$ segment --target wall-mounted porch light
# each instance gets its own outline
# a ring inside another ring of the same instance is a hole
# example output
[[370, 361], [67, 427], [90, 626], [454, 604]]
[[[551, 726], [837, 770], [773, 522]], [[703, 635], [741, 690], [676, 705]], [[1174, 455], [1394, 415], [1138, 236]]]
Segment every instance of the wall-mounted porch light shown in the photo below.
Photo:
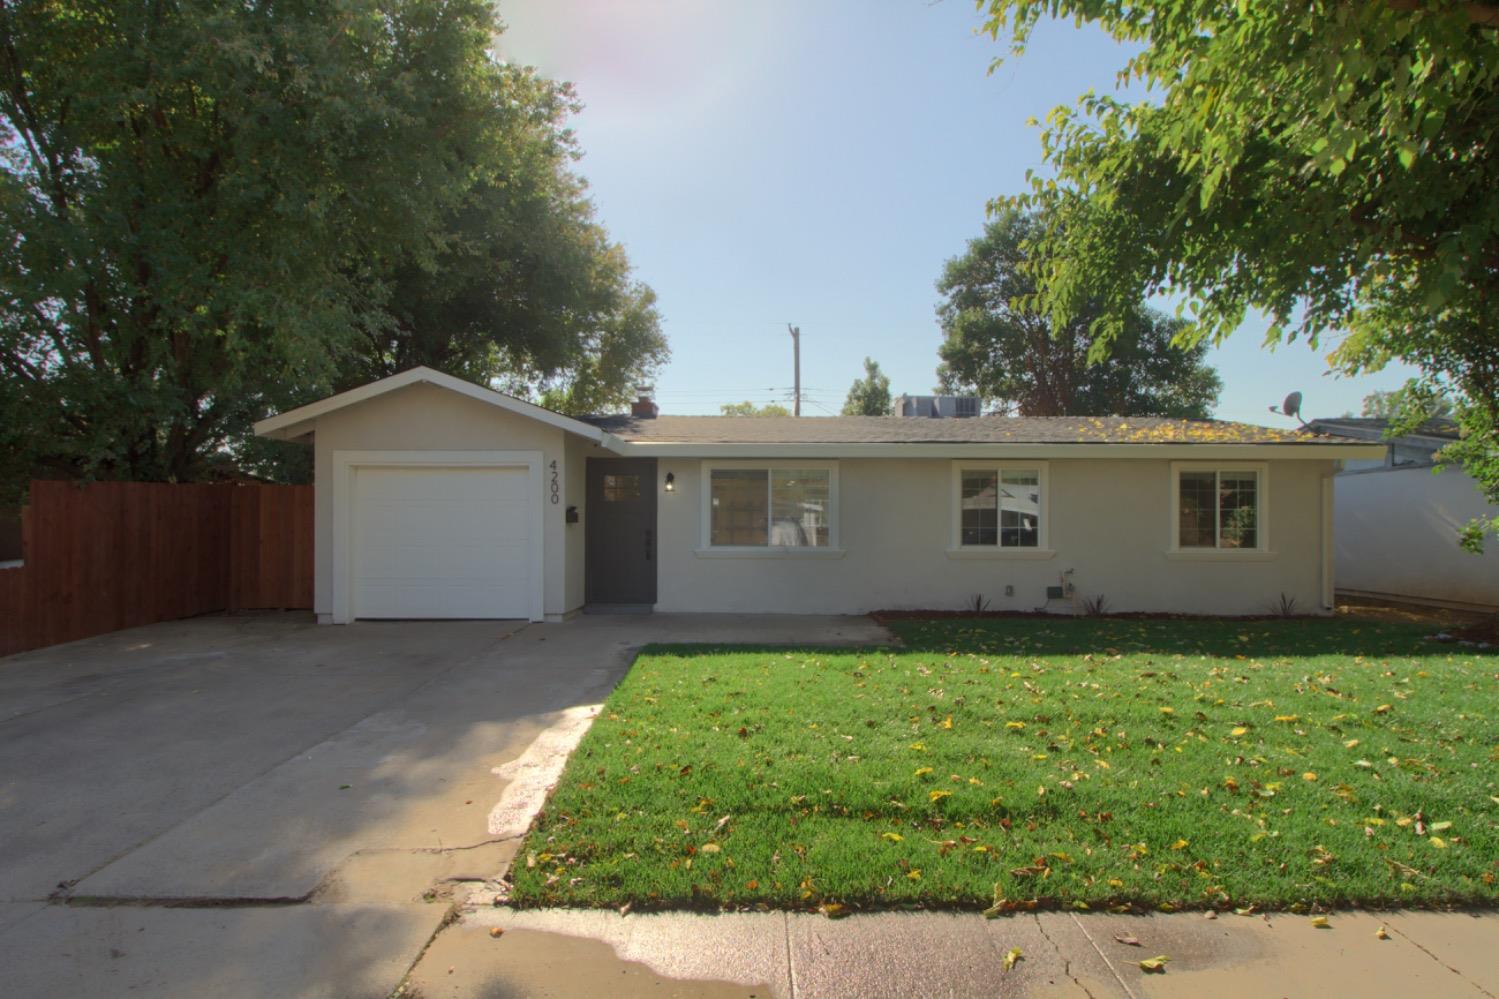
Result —
[[674, 473], [669, 471], [665, 476], [664, 485], [665, 492], [670, 493], [675, 491], [675, 480]]

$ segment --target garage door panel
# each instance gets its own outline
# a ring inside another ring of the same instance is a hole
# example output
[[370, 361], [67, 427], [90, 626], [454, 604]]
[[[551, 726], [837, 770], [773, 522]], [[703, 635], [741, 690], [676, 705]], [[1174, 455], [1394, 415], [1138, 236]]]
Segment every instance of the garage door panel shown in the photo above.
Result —
[[354, 616], [368, 618], [529, 618], [536, 584], [532, 574], [531, 481], [528, 467], [364, 468], [357, 471], [355, 486], [353, 585]]

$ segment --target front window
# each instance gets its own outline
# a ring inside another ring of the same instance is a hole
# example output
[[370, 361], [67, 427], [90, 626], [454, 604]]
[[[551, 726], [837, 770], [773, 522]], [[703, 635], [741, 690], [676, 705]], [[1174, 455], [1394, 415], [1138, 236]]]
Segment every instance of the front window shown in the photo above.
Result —
[[961, 547], [1037, 548], [1041, 546], [1043, 506], [1041, 469], [1036, 467], [970, 467], [960, 469], [960, 543]]
[[765, 547], [824, 548], [830, 545], [831, 512], [831, 472], [826, 468], [763, 467], [741, 468], [711, 468], [709, 493], [710, 513], [710, 544], [714, 547]]
[[1177, 483], [1178, 515], [1177, 546], [1182, 549], [1254, 550], [1261, 548], [1260, 511], [1260, 473], [1254, 470], [1180, 470]]

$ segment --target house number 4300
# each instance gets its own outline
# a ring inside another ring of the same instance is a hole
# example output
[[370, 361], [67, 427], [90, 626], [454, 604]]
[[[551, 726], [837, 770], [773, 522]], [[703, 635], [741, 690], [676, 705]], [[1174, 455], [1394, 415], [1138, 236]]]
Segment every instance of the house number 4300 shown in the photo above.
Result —
[[560, 501], [560, 487], [557, 461], [553, 460], [549, 465], [551, 473], [550, 480], [550, 503], [556, 506]]

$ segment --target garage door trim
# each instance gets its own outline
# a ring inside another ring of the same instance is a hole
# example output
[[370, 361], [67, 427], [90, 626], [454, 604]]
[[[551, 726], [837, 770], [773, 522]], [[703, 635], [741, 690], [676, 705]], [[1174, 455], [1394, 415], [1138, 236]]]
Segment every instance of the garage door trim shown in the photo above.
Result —
[[532, 591], [530, 605], [530, 621], [544, 621], [544, 539], [543, 454], [539, 451], [333, 451], [333, 624], [344, 624], [353, 620], [353, 533], [355, 493], [355, 471], [362, 468], [382, 468], [459, 467], [470, 468], [527, 468], [529, 476], [529, 536]]

